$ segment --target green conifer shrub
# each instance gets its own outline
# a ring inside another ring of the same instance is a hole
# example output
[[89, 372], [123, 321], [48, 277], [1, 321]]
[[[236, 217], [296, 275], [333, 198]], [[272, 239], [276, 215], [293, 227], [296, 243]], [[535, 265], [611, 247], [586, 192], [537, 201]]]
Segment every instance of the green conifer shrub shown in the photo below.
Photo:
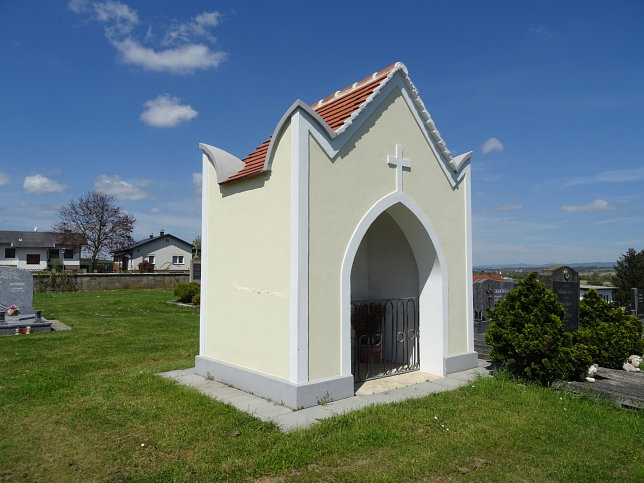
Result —
[[492, 320], [485, 336], [486, 342], [494, 348], [490, 352], [490, 357], [507, 365], [510, 370], [525, 378], [547, 385], [556, 380], [575, 380], [581, 378], [591, 364], [591, 358], [583, 344], [575, 344], [571, 335], [564, 330], [563, 320], [565, 312], [554, 293], [547, 289], [538, 279], [536, 272], [531, 272], [527, 278], [519, 282], [518, 287], [509, 293], [503, 301], [498, 302], [493, 310], [488, 310], [488, 317]]
[[197, 282], [191, 282], [189, 283], [180, 283], [176, 286], [174, 291], [174, 295], [178, 297], [178, 301], [184, 303], [192, 303], [194, 297], [200, 295], [200, 284]]
[[614, 308], [613, 305], [603, 300], [601, 296], [594, 290], [590, 290], [580, 303], [580, 328], [573, 334], [576, 342], [587, 346], [593, 362], [608, 368], [621, 369], [624, 362], [631, 354], [641, 355], [644, 350], [644, 342], [642, 338], [642, 325], [637, 317], [626, 314], [622, 308]]

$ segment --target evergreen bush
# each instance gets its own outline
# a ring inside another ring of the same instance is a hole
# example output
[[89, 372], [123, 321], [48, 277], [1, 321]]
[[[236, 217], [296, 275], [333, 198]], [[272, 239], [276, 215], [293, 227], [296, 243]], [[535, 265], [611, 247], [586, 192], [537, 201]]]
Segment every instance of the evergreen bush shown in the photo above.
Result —
[[178, 283], [174, 291], [174, 295], [178, 297], [178, 301], [184, 303], [192, 303], [194, 297], [200, 295], [200, 284], [197, 282], [192, 282], [188, 283]]
[[637, 317], [626, 314], [622, 308], [616, 308], [607, 302], [594, 290], [590, 290], [580, 304], [580, 328], [573, 334], [576, 342], [586, 345], [592, 358], [592, 362], [608, 368], [621, 369], [624, 362], [631, 354], [641, 355], [644, 350], [644, 342], [642, 338], [642, 325]]
[[559, 380], [575, 380], [580, 378], [591, 364], [591, 358], [583, 344], [573, 342], [571, 334], [565, 332], [562, 320], [566, 314], [555, 294], [546, 288], [538, 279], [536, 272], [532, 272], [492, 310], [488, 310], [488, 317], [492, 320], [484, 340], [494, 348], [489, 352], [492, 359], [506, 364], [510, 370], [528, 379], [547, 384]]

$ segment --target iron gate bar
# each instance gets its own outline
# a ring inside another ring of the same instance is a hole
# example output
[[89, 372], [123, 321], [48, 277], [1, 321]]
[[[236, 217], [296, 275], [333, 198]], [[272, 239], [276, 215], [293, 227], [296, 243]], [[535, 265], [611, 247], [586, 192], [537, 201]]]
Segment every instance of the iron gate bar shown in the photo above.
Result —
[[419, 332], [418, 297], [411, 298], [400, 298], [353, 301], [351, 305], [351, 321], [353, 337], [352, 344], [352, 371], [355, 382], [360, 382], [420, 370], [419, 353]]

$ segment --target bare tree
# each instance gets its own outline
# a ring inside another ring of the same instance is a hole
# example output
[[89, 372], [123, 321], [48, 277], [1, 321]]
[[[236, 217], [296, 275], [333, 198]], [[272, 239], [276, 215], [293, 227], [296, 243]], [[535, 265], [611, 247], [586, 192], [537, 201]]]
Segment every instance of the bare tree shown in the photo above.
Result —
[[91, 269], [95, 269], [96, 259], [101, 255], [106, 256], [110, 252], [133, 243], [132, 235], [135, 218], [117, 206], [115, 197], [106, 194], [100, 191], [91, 191], [66, 205], [62, 206], [59, 213], [60, 221], [52, 225], [52, 230], [64, 235], [79, 234], [84, 238], [83, 251], [91, 257]]

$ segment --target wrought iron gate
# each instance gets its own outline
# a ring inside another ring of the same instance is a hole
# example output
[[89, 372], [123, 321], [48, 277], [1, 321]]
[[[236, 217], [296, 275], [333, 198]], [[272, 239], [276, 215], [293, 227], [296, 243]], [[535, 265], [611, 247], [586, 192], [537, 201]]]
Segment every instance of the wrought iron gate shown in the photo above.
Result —
[[418, 298], [392, 299], [360, 301], [351, 302], [352, 344], [352, 371], [355, 381], [359, 382], [419, 370], [420, 366], [419, 355], [419, 331]]

